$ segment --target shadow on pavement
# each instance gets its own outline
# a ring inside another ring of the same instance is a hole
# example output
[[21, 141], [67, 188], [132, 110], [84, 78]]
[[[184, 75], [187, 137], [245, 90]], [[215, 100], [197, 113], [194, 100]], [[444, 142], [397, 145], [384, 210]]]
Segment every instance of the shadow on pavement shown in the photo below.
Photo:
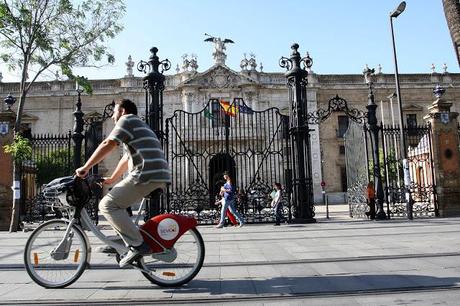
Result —
[[159, 289], [166, 293], [173, 293], [180, 296], [181, 293], [186, 294], [193, 294], [206, 293], [210, 295], [235, 294], [243, 295], [246, 294], [271, 294], [276, 293], [285, 294], [308, 293], [326, 293], [341, 292], [380, 291], [392, 290], [399, 291], [424, 290], [432, 288], [442, 288], [455, 287], [460, 285], [460, 277], [438, 277], [419, 275], [404, 275], [400, 274], [380, 275], [364, 274], [366, 275], [332, 276], [288, 277], [279, 277], [268, 279], [240, 279], [218, 280], [193, 280], [189, 284], [179, 288], [162, 288], [154, 285], [150, 286], [117, 286], [112, 284], [103, 288], [103, 290], [146, 290]]

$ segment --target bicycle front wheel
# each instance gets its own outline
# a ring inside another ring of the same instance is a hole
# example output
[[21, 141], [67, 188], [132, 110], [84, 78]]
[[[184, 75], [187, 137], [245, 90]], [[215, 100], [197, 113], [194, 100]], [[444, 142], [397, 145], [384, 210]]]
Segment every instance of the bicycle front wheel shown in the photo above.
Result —
[[75, 282], [82, 274], [85, 270], [88, 256], [88, 246], [83, 233], [79, 227], [73, 225], [68, 236], [64, 238], [69, 221], [61, 220], [51, 220], [42, 224], [32, 233], [27, 242], [24, 253], [24, 261], [27, 272], [34, 282], [43, 287], [48, 288], [63, 288]]
[[138, 266], [143, 269], [149, 271], [149, 273], [143, 272], [143, 275], [153, 283], [163, 287], [177, 287], [189, 282], [191, 280], [196, 276], [202, 267], [205, 255], [205, 249], [203, 240], [196, 227], [183, 234], [175, 244], [172, 255], [166, 257], [165, 260], [160, 260], [154, 256], [145, 256], [138, 262]]

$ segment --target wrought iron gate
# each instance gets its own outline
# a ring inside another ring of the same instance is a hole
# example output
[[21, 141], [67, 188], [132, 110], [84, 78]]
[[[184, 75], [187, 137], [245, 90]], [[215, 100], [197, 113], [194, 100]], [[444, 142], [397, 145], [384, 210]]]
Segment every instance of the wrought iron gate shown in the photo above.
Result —
[[[85, 137], [84, 156], [86, 161], [90, 157], [102, 141], [104, 137], [103, 132], [103, 125], [104, 121], [111, 117], [115, 106], [115, 102], [113, 100], [111, 103], [107, 104], [104, 108], [103, 114], [98, 114], [94, 116], [90, 116], [85, 119]], [[98, 173], [98, 166], [96, 165], [91, 169], [90, 173]]]
[[[404, 133], [408, 147], [407, 153], [407, 157], [409, 164], [411, 182], [410, 191], [413, 201], [413, 217], [424, 217], [437, 216], [438, 212], [436, 190], [432, 152], [432, 137], [431, 126], [429, 124], [422, 126], [404, 127]], [[383, 173], [385, 184], [385, 194], [388, 212], [391, 217], [407, 217], [407, 210], [404, 196], [403, 185], [404, 187], [403, 177], [402, 162], [400, 156], [400, 130], [399, 126], [382, 126], [382, 137], [384, 161]]]
[[[243, 213], [247, 222], [263, 222], [273, 220], [269, 195], [274, 181], [286, 185], [285, 169], [289, 169], [287, 153], [289, 136], [288, 131], [288, 117], [281, 114], [277, 108], [272, 108], [262, 111], [254, 111], [240, 98], [235, 98], [232, 103], [221, 101], [217, 99], [210, 99], [205, 107], [195, 114], [180, 110], [175, 111], [172, 117], [166, 120], [166, 133], [165, 152], [172, 169], [173, 176], [172, 183], [168, 189], [166, 211], [177, 212], [194, 215], [200, 223], [213, 223], [219, 213], [215, 204], [215, 197], [223, 183], [222, 172], [229, 171], [237, 188], [238, 194], [237, 209]], [[290, 218], [292, 212], [286, 192], [285, 207], [285, 215]]]
[[369, 182], [368, 146], [366, 128], [361, 124], [351, 121], [347, 130], [344, 136], [345, 140], [345, 153], [347, 177], [347, 199], [349, 207], [350, 216], [352, 217], [365, 218], [365, 213], [368, 209], [366, 193], [367, 186]]
[[346, 100], [337, 95], [328, 101], [328, 109], [318, 109], [317, 111], [309, 113], [307, 117], [310, 124], [320, 124], [329, 118], [333, 112], [342, 112], [347, 116], [349, 124], [348, 129], [344, 136], [345, 142], [346, 176], [347, 174], [347, 200], [349, 205], [350, 217], [363, 216], [367, 208], [365, 191], [368, 181], [368, 158], [366, 146], [366, 138], [364, 132], [364, 125], [366, 117], [366, 113], [360, 110], [353, 108], [349, 108]]

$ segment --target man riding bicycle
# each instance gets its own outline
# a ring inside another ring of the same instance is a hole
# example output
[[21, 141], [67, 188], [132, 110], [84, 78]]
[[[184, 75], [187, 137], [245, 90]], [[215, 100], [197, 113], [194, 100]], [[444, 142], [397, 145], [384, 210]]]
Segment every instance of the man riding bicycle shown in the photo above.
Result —
[[103, 197], [99, 204], [99, 210], [120, 236], [130, 249], [120, 261], [120, 267], [124, 267], [140, 257], [151, 253], [150, 248], [144, 241], [137, 227], [132, 221], [127, 213], [126, 208], [139, 201], [154, 190], [160, 188], [164, 188], [165, 184], [171, 182], [171, 173], [159, 140], [150, 127], [137, 116], [137, 107], [130, 99], [121, 99], [116, 101], [113, 116], [115, 126], [108, 137], [101, 143], [84, 165], [76, 170], [76, 175], [82, 178], [86, 176], [91, 168], [105, 159], [118, 145], [123, 144], [127, 153], [121, 158], [111, 176], [104, 179], [104, 184], [110, 185], [117, 181], [128, 169], [130, 174], [115, 185], [109, 193]]

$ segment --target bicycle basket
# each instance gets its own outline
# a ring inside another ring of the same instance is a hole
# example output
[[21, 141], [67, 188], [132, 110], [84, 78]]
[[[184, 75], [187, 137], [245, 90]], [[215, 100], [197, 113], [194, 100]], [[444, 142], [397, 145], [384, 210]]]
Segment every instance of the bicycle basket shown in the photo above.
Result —
[[70, 205], [75, 207], [80, 208], [84, 207], [88, 202], [92, 195], [91, 189], [87, 181], [78, 177], [75, 177], [73, 183], [70, 187], [67, 193], [67, 198], [66, 196], [67, 201]]

